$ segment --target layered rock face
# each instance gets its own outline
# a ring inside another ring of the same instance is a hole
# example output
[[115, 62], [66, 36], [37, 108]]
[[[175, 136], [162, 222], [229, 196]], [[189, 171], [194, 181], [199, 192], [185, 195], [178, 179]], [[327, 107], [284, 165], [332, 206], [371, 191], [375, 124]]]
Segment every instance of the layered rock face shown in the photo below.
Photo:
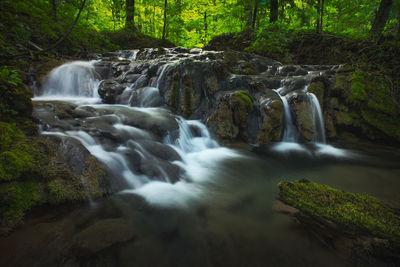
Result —
[[218, 139], [223, 142], [239, 141], [248, 143], [261, 145], [282, 140], [284, 128], [284, 106], [281, 98], [286, 97], [298, 134], [296, 141], [309, 141], [314, 140], [316, 131], [312, 116], [312, 104], [307, 94], [307, 89], [312, 80], [327, 73], [331, 75], [336, 72], [338, 66], [285, 66], [274, 60], [248, 53], [231, 51], [222, 52], [204, 51], [197, 49], [174, 48], [170, 49], [149, 49], [129, 51], [122, 51], [91, 56], [99, 60], [95, 65], [96, 71], [101, 75], [102, 81], [99, 88], [99, 94], [104, 103], [117, 104], [127, 104], [146, 107], [157, 106], [167, 107], [174, 113], [182, 116], [187, 119], [196, 119], [205, 122]]
[[[225, 142], [239, 141], [260, 145], [282, 140], [285, 128], [284, 109], [281, 97], [286, 97], [296, 132], [295, 141], [300, 142], [316, 141], [316, 133], [326, 129], [328, 138], [332, 139], [353, 137], [390, 142], [400, 142], [398, 113], [400, 109], [389, 83], [385, 78], [354, 70], [346, 66], [283, 65], [277, 61], [248, 53], [231, 51], [220, 52], [204, 51], [197, 49], [174, 48], [168, 49], [159, 48], [116, 52], [91, 56], [100, 61], [95, 64], [97, 70], [103, 80], [99, 88], [99, 94], [105, 103], [118, 103], [136, 106], [160, 106], [167, 107], [174, 113], [182, 116], [187, 119], [198, 119], [206, 123], [219, 140]], [[321, 107], [325, 124], [324, 129], [319, 129], [315, 122], [316, 118], [311, 93], [315, 95]]]

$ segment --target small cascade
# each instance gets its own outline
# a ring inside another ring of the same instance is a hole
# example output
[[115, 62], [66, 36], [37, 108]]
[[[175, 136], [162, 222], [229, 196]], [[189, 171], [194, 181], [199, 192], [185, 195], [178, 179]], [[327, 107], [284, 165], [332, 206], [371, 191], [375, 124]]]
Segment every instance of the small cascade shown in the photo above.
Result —
[[98, 94], [97, 90], [100, 82], [100, 78], [96, 71], [94, 65], [96, 61], [85, 62], [83, 61], [75, 61], [60, 66], [52, 70], [44, 84], [42, 95], [47, 97], [52, 96], [64, 96], [85, 97], [98, 98]]
[[134, 61], [136, 61], [137, 57], [138, 54], [140, 50], [134, 50], [130, 58], [129, 59], [129, 60]]
[[[175, 142], [171, 142], [171, 138], [167, 136], [166, 142], [173, 146], [180, 151], [181, 155], [188, 153], [199, 152], [207, 149], [218, 148], [219, 146], [217, 142], [211, 138], [210, 134], [206, 126], [199, 121], [189, 120], [185, 120], [182, 118], [178, 118], [179, 130], [179, 138], [176, 139]], [[193, 132], [197, 132], [194, 136]]]
[[156, 82], [156, 86], [155, 87], [159, 89], [160, 83], [160, 82], [164, 77], [165, 72], [169, 65], [168, 64], [164, 64], [166, 65], [163, 65], [160, 73], [158, 77]]
[[326, 143], [325, 127], [324, 125], [323, 116], [320, 104], [317, 97], [313, 93], [307, 92], [307, 97], [308, 95], [311, 104], [313, 121], [314, 125], [314, 139], [313, 141], [320, 143]]
[[[130, 190], [141, 195], [151, 201], [154, 191], [161, 187], [166, 187], [173, 192], [179, 188], [180, 194], [189, 197], [187, 186], [192, 187], [189, 191], [198, 190], [191, 185], [181, 184], [207, 179], [207, 166], [215, 164], [220, 160], [237, 155], [230, 150], [220, 147], [216, 141], [212, 139], [207, 127], [199, 121], [187, 120], [172, 114], [166, 109], [160, 107], [161, 98], [159, 90], [160, 80], [164, 79], [167, 68], [171, 64], [164, 64], [160, 70], [156, 81], [157, 87], [132, 88], [135, 100], [131, 97], [129, 103], [122, 105], [98, 104], [97, 86], [99, 82], [92, 62], [72, 62], [58, 67], [50, 73], [42, 97], [33, 99], [39, 104], [43, 101], [51, 101], [51, 105], [46, 105], [52, 113], [60, 104], [60, 108], [72, 106], [75, 115], [73, 120], [64, 120], [50, 114], [43, 117], [43, 135], [52, 135], [76, 139], [95, 157], [105, 166], [109, 174], [116, 182], [111, 187], [112, 191]], [[75, 98], [86, 97], [84, 102]], [[62, 127], [58, 127], [61, 119]], [[165, 199], [161, 202], [170, 202]]]
[[292, 116], [289, 104], [285, 96], [280, 95], [279, 90], [274, 90], [280, 98], [282, 101], [284, 109], [284, 125], [283, 129], [282, 142], [289, 142], [294, 143], [292, 142], [297, 142], [297, 131], [295, 126], [294, 125]]

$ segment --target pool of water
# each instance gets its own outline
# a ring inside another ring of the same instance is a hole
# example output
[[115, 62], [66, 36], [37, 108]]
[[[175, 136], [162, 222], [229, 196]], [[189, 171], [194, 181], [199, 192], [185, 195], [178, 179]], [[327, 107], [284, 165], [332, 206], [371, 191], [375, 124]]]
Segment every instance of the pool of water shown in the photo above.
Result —
[[[251, 151], [231, 150], [232, 156], [208, 162], [199, 176], [208, 176], [203, 180], [197, 180], [192, 186], [189, 182], [174, 185], [158, 182], [151, 183], [137, 191], [125, 191], [102, 200], [91, 206], [47, 212], [43, 211], [26, 219], [26, 224], [7, 237], [0, 238], [0, 266], [214, 266], [352, 266], [351, 262], [343, 255], [319, 242], [317, 238], [288, 216], [276, 213], [271, 209], [273, 201], [278, 197], [278, 181], [293, 181], [303, 178], [350, 192], [372, 194], [394, 207], [400, 208], [400, 177], [399, 150], [372, 146], [361, 150], [346, 150], [346, 156], [330, 157], [300, 152], [284, 153], [268, 148], [259, 148]], [[201, 163], [201, 158], [192, 159]]]

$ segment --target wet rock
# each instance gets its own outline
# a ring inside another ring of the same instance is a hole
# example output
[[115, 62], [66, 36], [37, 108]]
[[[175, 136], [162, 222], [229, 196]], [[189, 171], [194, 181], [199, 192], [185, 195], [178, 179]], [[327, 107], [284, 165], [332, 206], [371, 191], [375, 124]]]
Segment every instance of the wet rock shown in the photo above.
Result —
[[280, 91], [281, 95], [285, 96], [287, 94], [294, 91], [301, 90], [305, 90], [307, 83], [306, 79], [303, 77], [297, 77], [293, 78], [287, 79], [284, 81], [284, 88]]
[[131, 84], [136, 82], [142, 75], [140, 74], [126, 74], [122, 80], [121, 82], [124, 83], [129, 83]]
[[133, 91], [131, 94], [130, 98], [131, 100], [130, 104], [133, 106], [144, 107], [159, 107], [164, 105], [164, 101], [160, 94], [158, 89], [153, 87], [145, 87]]
[[106, 80], [101, 83], [99, 87], [98, 92], [104, 103], [110, 104], [114, 104], [116, 101], [116, 97], [122, 93], [125, 89], [126, 87], [122, 85], [114, 80]]
[[217, 135], [220, 139], [225, 140], [235, 140], [238, 136], [241, 129], [245, 129], [247, 126], [246, 120], [249, 113], [253, 108], [253, 100], [251, 96], [245, 91], [237, 91], [235, 92], [227, 93], [221, 97], [221, 99], [216, 109], [209, 119], [207, 124]]
[[283, 105], [282, 101], [278, 95], [273, 91], [269, 91], [269, 92], [257, 98], [257, 103], [259, 107], [260, 111], [260, 124], [257, 136], [257, 144], [264, 145], [262, 144], [267, 144], [270, 142], [276, 142], [280, 140], [283, 127]]
[[289, 102], [293, 110], [294, 114], [295, 123], [300, 134], [303, 140], [312, 141], [314, 136], [314, 121], [312, 109], [308, 96], [304, 93], [300, 92], [295, 92], [289, 97]]
[[73, 245], [79, 255], [84, 256], [93, 254], [98, 253], [114, 245], [120, 244], [134, 239], [137, 235], [135, 229], [130, 225], [129, 221], [121, 219], [105, 219], [97, 222], [84, 229], [75, 235]]
[[97, 62], [94, 64], [95, 70], [100, 76], [101, 80], [104, 80], [109, 79], [113, 77], [112, 62], [104, 61], [99, 61], [101, 62]]
[[137, 142], [137, 143], [151, 154], [156, 157], [164, 160], [171, 161], [180, 161], [182, 160], [178, 153], [170, 146], [161, 143], [148, 140], [142, 140]]

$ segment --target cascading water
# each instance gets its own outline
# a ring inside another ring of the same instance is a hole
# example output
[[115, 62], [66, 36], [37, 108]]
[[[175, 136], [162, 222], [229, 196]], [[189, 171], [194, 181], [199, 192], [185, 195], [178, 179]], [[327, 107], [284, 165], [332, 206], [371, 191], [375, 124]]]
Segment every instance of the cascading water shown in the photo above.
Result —
[[[220, 147], [216, 141], [212, 139], [205, 125], [198, 121], [188, 121], [172, 114], [167, 109], [151, 107], [160, 96], [158, 88], [169, 64], [163, 66], [156, 81], [157, 87], [131, 88], [137, 95], [137, 106], [98, 104], [100, 100], [97, 93], [97, 88], [100, 82], [93, 66], [94, 62], [78, 62], [68, 63], [57, 68], [50, 73], [41, 96], [34, 98], [34, 102], [49, 101], [56, 107], [62, 103], [68, 103], [79, 115], [67, 127], [57, 128], [57, 124], [45, 123], [43, 135], [55, 135], [61, 138], [73, 138], [80, 141], [83, 146], [105, 166], [112, 179], [116, 179], [115, 185], [111, 186], [113, 191], [131, 192], [141, 195], [150, 202], [162, 205], [181, 204], [183, 198], [193, 198], [202, 192], [201, 183], [208, 178], [207, 168], [226, 158], [238, 156], [231, 150]], [[136, 58], [137, 51], [132, 57]]]
[[[271, 150], [285, 153], [293, 151], [305, 153], [310, 156], [313, 155], [318, 157], [321, 156], [326, 155], [342, 157], [350, 154], [345, 151], [326, 144], [326, 140], [325, 127], [321, 107], [317, 97], [312, 93], [308, 91], [309, 85], [315, 75], [322, 75], [318, 72], [309, 71], [304, 81], [303, 89], [298, 91], [307, 95], [308, 103], [311, 108], [311, 115], [313, 122], [313, 132], [314, 130], [313, 142], [314, 150], [310, 152], [309, 148], [300, 143], [299, 142], [299, 134], [294, 122], [290, 105], [285, 95], [281, 94], [287, 94], [288, 88], [292, 85], [290, 79], [284, 77], [279, 84], [283, 87], [274, 90], [281, 99], [283, 106], [284, 124], [281, 142], [274, 145]], [[280, 75], [284, 67], [278, 67], [276, 71], [275, 75]]]
[[314, 141], [320, 143], [326, 143], [325, 127], [324, 123], [323, 118], [321, 107], [317, 97], [313, 93], [307, 92], [307, 97], [308, 95], [311, 104], [313, 121], [314, 127]]
[[297, 137], [296, 128], [294, 125], [292, 116], [289, 104], [286, 98], [285, 97], [280, 95], [279, 90], [274, 90], [280, 98], [282, 100], [284, 111], [284, 125], [282, 137], [282, 142], [295, 142], [297, 141]]
[[96, 61], [85, 62], [83, 61], [75, 61], [62, 65], [59, 67], [52, 70], [45, 83], [44, 83], [42, 95], [47, 97], [52, 96], [63, 96], [86, 97], [97, 98], [98, 96], [97, 90], [100, 81], [100, 77], [95, 70], [94, 64]]

